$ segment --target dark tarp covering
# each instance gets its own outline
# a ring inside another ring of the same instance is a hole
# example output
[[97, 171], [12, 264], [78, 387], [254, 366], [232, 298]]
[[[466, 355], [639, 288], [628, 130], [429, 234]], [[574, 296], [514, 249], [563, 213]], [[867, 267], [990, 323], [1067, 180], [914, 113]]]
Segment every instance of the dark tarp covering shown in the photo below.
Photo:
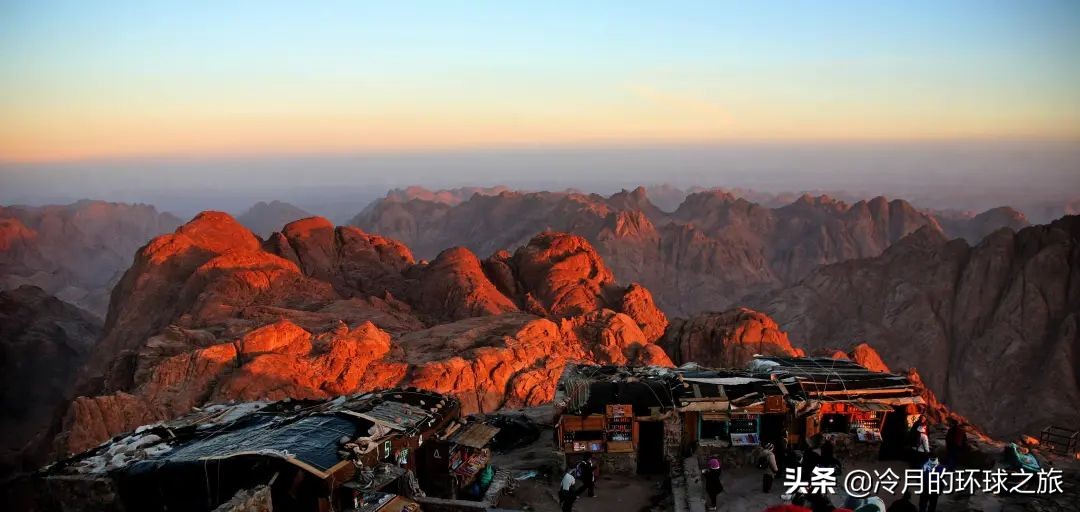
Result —
[[[275, 422], [259, 423], [184, 444], [163, 455], [157, 461], [163, 463], [199, 461], [208, 458], [224, 458], [243, 453], [260, 453], [270, 456], [281, 456], [296, 459], [320, 471], [324, 472], [340, 461], [338, 454], [339, 440], [343, 435], [353, 439], [357, 433], [357, 426], [353, 420], [333, 415], [312, 415], [289, 422]], [[282, 455], [273, 455], [275, 451]]]
[[[172, 450], [159, 456], [136, 462], [117, 472], [116, 476], [125, 505], [129, 510], [208, 510], [227, 500], [238, 490], [264, 484], [276, 473], [287, 482], [300, 471], [309, 474], [305, 486], [314, 486], [319, 477], [286, 460], [292, 459], [323, 473], [341, 460], [337, 453], [341, 436], [355, 437], [364, 420], [334, 415], [315, 415], [284, 419], [279, 416], [254, 414], [215, 431], [212, 426], [204, 435], [178, 445]], [[309, 492], [319, 492], [313, 487]]]

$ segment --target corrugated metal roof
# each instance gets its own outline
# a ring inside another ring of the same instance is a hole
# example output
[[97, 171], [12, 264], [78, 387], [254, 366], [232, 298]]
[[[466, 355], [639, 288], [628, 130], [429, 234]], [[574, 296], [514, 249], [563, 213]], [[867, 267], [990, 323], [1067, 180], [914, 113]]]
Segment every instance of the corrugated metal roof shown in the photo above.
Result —
[[479, 449], [485, 447], [490, 441], [500, 430], [499, 428], [478, 422], [474, 422], [466, 425], [448, 440], [453, 443]]

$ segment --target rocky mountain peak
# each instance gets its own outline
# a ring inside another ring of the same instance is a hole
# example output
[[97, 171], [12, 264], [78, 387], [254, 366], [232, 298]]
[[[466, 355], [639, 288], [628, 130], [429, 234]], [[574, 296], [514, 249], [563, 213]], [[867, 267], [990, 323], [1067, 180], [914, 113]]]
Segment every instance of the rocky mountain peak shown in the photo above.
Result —
[[176, 234], [181, 235], [190, 240], [193, 245], [215, 253], [222, 253], [232, 249], [243, 250], [257, 250], [261, 243], [251, 232], [228, 213], [216, 211], [204, 211], [195, 216], [192, 220], [177, 229]]
[[656, 342], [668, 323], [644, 286], [617, 286], [614, 275], [586, 238], [565, 233], [543, 232], [512, 253], [503, 250], [482, 261], [466, 247], [445, 249], [429, 263], [416, 263], [404, 244], [351, 227], [337, 227], [317, 216], [289, 223], [263, 244], [228, 215], [207, 211], [172, 233], [157, 238], [140, 250], [118, 287], [103, 340], [94, 350], [82, 387], [83, 395], [68, 408], [60, 445], [72, 450], [82, 449], [124, 429], [174, 416], [201, 404], [232, 400], [322, 397], [396, 385], [415, 385], [459, 395], [470, 412], [550, 401], [560, 369], [568, 360], [626, 364], [672, 364]]

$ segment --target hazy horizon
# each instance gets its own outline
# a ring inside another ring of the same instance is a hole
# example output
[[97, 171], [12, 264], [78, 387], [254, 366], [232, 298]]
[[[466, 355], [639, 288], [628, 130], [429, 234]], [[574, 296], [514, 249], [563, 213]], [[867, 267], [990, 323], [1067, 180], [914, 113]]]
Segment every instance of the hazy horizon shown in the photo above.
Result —
[[497, 185], [530, 190], [561, 190], [572, 188], [588, 192], [609, 193], [642, 185], [667, 184], [678, 188], [703, 187], [747, 188], [762, 192], [841, 191], [857, 197], [887, 196], [906, 199], [923, 208], [977, 210], [1006, 205], [1022, 208], [1045, 201], [1076, 200], [1080, 186], [1080, 143], [1064, 142], [940, 141], [926, 142], [733, 143], [706, 145], [500, 149], [330, 155], [202, 158], [143, 158], [73, 163], [0, 165], [0, 203], [36, 205], [90, 199], [148, 203], [183, 216], [208, 208], [239, 212], [258, 201], [283, 200], [319, 214], [318, 208], [360, 209], [390, 189], [416, 185], [431, 189]]

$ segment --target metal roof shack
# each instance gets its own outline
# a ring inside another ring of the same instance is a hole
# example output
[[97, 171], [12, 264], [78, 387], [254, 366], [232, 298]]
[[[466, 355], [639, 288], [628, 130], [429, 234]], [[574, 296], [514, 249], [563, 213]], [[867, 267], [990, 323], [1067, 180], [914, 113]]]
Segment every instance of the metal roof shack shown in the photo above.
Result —
[[885, 438], [896, 437], [895, 442], [901, 442], [909, 413], [925, 403], [912, 383], [904, 376], [892, 373], [873, 371], [851, 360], [820, 357], [791, 357], [757, 356], [748, 365], [749, 372], [759, 378], [768, 379], [776, 384], [792, 413], [781, 431], [762, 433], [762, 439], [773, 439], [793, 445], [821, 436], [834, 439], [838, 436], [851, 436], [858, 441], [877, 443]]
[[922, 400], [906, 376], [872, 371], [851, 361], [816, 357], [793, 358], [757, 356], [744, 369], [713, 369], [690, 363], [678, 368], [567, 365], [556, 389], [555, 410], [558, 419], [555, 439], [568, 461], [587, 452], [601, 454], [637, 454], [639, 470], [643, 451], [656, 452], [656, 444], [669, 462], [704, 445], [719, 448], [759, 445], [767, 441], [794, 444], [821, 434], [856, 434], [863, 441], [879, 441], [885, 418], [890, 413], [906, 414], [904, 407], [921, 404]]
[[[396, 495], [408, 484], [401, 477], [415, 468], [414, 450], [461, 415], [458, 400], [437, 393], [409, 388], [343, 396], [330, 400], [290, 400], [209, 406], [173, 421], [145, 426], [41, 470], [34, 479], [57, 508], [68, 510], [209, 510], [234, 500], [234, 495], [269, 500], [275, 509], [341, 510], [372, 502], [373, 492], [380, 491]], [[380, 496], [379, 508], [394, 502], [400, 506], [405, 498]]]

